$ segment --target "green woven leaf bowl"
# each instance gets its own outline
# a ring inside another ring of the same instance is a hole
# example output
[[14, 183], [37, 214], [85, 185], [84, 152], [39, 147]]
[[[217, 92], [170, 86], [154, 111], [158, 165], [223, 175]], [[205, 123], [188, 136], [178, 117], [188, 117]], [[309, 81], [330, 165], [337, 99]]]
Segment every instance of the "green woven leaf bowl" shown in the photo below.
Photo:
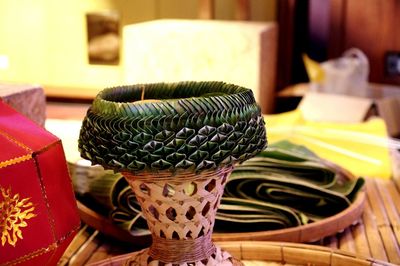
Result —
[[148, 172], [169, 171], [173, 174], [180, 171], [186, 171], [197, 172], [232, 165], [249, 159], [265, 148], [267, 144], [265, 124], [259, 108], [250, 89], [222, 82], [178, 82], [176, 83], [159, 83], [114, 87], [105, 89], [97, 95], [83, 122], [79, 139], [79, 149], [82, 157], [89, 160], [94, 164], [99, 164], [119, 172]]

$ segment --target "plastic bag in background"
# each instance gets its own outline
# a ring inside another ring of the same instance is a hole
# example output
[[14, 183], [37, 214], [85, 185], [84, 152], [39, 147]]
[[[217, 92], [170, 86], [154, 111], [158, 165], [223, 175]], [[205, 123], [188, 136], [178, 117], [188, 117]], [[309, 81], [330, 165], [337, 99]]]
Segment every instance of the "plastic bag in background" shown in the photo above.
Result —
[[355, 48], [351, 48], [343, 53], [342, 57], [326, 61], [322, 63], [318, 63], [312, 60], [306, 55], [303, 56], [306, 68], [311, 84], [311, 89], [315, 91], [333, 93], [344, 94], [358, 96], [366, 96], [367, 92], [369, 69], [369, 64], [367, 56], [359, 49]]

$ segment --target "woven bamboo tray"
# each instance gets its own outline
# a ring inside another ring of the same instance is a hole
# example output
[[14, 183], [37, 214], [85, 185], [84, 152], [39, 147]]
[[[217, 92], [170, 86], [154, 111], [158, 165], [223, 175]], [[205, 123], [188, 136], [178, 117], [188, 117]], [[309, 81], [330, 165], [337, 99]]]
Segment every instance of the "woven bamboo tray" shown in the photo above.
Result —
[[[336, 266], [379, 265], [394, 265], [387, 262], [380, 261], [372, 258], [363, 257], [352, 253], [314, 245], [279, 242], [243, 241], [229, 241], [225, 242], [217, 242], [219, 246], [228, 251], [236, 258], [242, 261], [245, 266], [287, 265], [313, 265]], [[91, 263], [90, 266], [103, 266], [110, 265], [114, 266], [121, 265], [131, 254], [126, 254]]]
[[[312, 242], [334, 234], [343, 230], [352, 224], [358, 221], [362, 214], [365, 203], [366, 196], [363, 190], [357, 196], [356, 200], [345, 210], [335, 215], [314, 223], [285, 229], [240, 233], [222, 233], [214, 232], [213, 237], [213, 241], [241, 241], [250, 240], [259, 241], [263, 240], [272, 241], [297, 242]], [[86, 206], [81, 202], [78, 201], [78, 207], [82, 221], [106, 235], [111, 236], [121, 241], [128, 242], [141, 246], [148, 246], [151, 240], [149, 235], [142, 235], [136, 236], [128, 234], [123, 230], [112, 223], [110, 220]]]

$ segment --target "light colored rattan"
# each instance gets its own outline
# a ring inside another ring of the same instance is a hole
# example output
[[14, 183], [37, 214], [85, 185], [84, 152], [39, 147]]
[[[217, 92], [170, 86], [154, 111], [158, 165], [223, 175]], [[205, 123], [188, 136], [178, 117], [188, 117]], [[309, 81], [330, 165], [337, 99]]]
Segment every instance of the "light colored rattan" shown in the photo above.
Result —
[[133, 190], [146, 218], [149, 229], [152, 233], [153, 243], [150, 248], [136, 253], [127, 261], [127, 265], [165, 265], [194, 265], [198, 266], [235, 265], [229, 253], [222, 251], [214, 245], [211, 239], [216, 214], [228, 176], [232, 170], [231, 166], [214, 171], [205, 171], [198, 174], [181, 172], [171, 176], [167, 173], [133, 175], [129, 173], [123, 173]]

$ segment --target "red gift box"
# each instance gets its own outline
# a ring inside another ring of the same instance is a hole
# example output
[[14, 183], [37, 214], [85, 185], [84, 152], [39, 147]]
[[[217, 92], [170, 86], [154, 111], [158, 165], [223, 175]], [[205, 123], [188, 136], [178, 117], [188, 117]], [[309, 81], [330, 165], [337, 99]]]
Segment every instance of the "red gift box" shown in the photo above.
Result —
[[18, 113], [0, 100], [0, 265], [55, 265], [73, 238], [80, 225], [79, 217], [62, 145], [61, 140]]

